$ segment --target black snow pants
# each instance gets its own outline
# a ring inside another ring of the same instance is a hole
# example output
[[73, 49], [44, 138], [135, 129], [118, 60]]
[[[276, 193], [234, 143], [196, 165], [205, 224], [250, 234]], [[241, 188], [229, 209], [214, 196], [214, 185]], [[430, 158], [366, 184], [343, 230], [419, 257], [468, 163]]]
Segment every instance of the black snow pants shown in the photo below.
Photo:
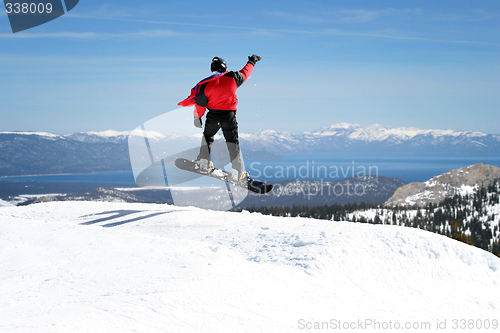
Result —
[[198, 160], [202, 158], [210, 160], [211, 147], [214, 141], [214, 137], [220, 128], [223, 132], [223, 133], [229, 153], [230, 159], [232, 164], [232, 168], [238, 170], [239, 174], [243, 171], [243, 167], [240, 155], [240, 152], [238, 136], [238, 125], [234, 111], [220, 110], [210, 110], [206, 115], [206, 121], [199, 155], [198, 156]]

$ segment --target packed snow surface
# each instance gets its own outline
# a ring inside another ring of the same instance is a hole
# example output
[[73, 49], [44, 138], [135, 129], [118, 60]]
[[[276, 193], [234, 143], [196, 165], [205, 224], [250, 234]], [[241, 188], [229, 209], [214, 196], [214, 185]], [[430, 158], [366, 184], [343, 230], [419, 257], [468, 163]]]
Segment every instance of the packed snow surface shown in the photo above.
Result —
[[400, 329], [389, 330], [396, 332], [447, 331], [436, 328], [445, 321], [449, 332], [485, 332], [477, 329], [451, 330], [454, 320], [496, 320], [500, 320], [500, 259], [487, 252], [445, 237], [410, 228], [327, 221], [302, 218], [280, 218], [245, 212], [241, 213], [207, 211], [195, 208], [164, 205], [84, 202], [54, 202], [21, 207], [0, 207], [0, 332], [340, 332], [343, 323], [349, 323], [351, 331], [385, 332], [389, 324]]

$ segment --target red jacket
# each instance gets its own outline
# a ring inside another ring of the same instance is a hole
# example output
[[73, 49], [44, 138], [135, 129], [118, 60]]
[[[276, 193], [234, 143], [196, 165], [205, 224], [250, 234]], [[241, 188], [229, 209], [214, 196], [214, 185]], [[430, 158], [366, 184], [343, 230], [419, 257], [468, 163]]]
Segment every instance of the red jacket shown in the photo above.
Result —
[[[216, 77], [210, 77], [202, 81], [195, 86], [192, 91], [192, 95], [185, 100], [179, 103], [179, 105], [186, 106], [195, 104], [194, 116], [202, 118], [207, 108], [214, 110], [222, 110], [237, 111], [236, 107], [238, 103], [238, 100], [236, 94], [236, 90], [246, 81], [253, 71], [254, 65], [249, 62], [239, 71], [235, 72], [232, 71]], [[193, 98], [193, 91], [196, 95], [196, 99]], [[190, 102], [195, 100], [195, 103]]]

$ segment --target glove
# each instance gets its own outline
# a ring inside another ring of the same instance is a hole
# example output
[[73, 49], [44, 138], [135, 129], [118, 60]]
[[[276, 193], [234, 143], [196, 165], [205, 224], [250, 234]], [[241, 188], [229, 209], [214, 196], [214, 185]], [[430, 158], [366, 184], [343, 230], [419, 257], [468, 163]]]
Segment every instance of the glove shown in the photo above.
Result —
[[254, 65], [259, 61], [261, 60], [261, 57], [257, 55], [253, 54], [253, 55], [248, 57], [249, 61], [248, 59], [249, 64], [250, 62], [253, 66]]
[[202, 119], [198, 117], [194, 117], [194, 126], [198, 128], [202, 128]]

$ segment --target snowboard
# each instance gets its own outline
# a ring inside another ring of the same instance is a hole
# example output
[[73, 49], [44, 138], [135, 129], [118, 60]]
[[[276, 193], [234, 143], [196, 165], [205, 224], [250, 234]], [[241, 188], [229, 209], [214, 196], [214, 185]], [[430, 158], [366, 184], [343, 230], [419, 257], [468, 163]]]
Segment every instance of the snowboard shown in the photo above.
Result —
[[273, 189], [273, 185], [249, 178], [243, 182], [241, 181], [236, 183], [231, 180], [231, 173], [220, 169], [215, 168], [207, 174], [201, 173], [195, 162], [182, 158], [177, 158], [175, 162], [176, 167], [180, 169], [219, 180], [229, 184], [231, 184], [247, 190], [254, 193], [259, 194], [264, 194], [268, 193]]

